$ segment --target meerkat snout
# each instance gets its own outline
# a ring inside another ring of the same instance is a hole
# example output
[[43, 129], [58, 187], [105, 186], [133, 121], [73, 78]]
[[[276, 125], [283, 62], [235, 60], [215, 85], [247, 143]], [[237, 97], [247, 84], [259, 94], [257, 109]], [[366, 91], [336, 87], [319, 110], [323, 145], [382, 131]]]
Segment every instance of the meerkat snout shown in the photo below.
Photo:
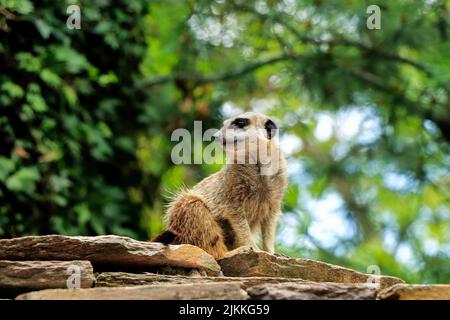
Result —
[[272, 253], [274, 248], [276, 221], [281, 209], [281, 202], [287, 185], [286, 164], [278, 145], [278, 130], [274, 121], [267, 116], [259, 113], [248, 112], [225, 121], [222, 128], [213, 135], [216, 142], [220, 144], [232, 159], [245, 160], [229, 162], [218, 172], [207, 177], [192, 188], [178, 193], [170, 203], [165, 219], [168, 229], [153, 240], [165, 243], [184, 244], [193, 244], [205, 250], [216, 258], [221, 258], [228, 251], [244, 245], [257, 249], [255, 234], [260, 230], [262, 249]]

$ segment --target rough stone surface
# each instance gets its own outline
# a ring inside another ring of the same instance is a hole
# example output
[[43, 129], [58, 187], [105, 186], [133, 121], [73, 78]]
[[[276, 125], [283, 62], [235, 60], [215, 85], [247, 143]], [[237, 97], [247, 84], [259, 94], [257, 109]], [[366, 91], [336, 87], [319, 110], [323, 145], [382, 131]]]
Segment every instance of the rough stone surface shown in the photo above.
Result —
[[67, 289], [53, 289], [31, 292], [20, 295], [15, 299], [20, 300], [112, 300], [177, 300], [181, 299], [192, 300], [201, 300], [205, 299], [222, 300], [242, 300], [248, 298], [247, 293], [242, 289], [238, 283], [206, 283], [200, 286], [192, 284], [173, 285], [169, 288], [163, 285], [151, 286], [118, 287], [114, 288]]
[[113, 268], [121, 270], [131, 268], [149, 269], [156, 266], [165, 266], [203, 270], [210, 275], [216, 275], [220, 273], [220, 268], [214, 258], [201, 249], [191, 245], [171, 245], [167, 246], [160, 243], [136, 241], [130, 238], [110, 235], [106, 236], [88, 237], [79, 236], [75, 237], [56, 235], [34, 236], [0, 240], [0, 260], [87, 260], [91, 261], [95, 269]]
[[[77, 237], [50, 235], [46, 236], [0, 239], [0, 298], [75, 300], [180, 299], [224, 299], [228, 300], [249, 299], [313, 299], [353, 299], [361, 300], [386, 299], [433, 299], [450, 300], [450, 285], [407, 285], [399, 278], [366, 274], [342, 267], [307, 259], [296, 259], [243, 247], [234, 250], [218, 261], [201, 249], [190, 245], [164, 245], [160, 243], [143, 242], [119, 236]], [[80, 289], [67, 289], [68, 282], [73, 285], [74, 265], [81, 268]]]
[[321, 282], [352, 283], [379, 283], [381, 288], [385, 288], [398, 283], [403, 283], [404, 281], [398, 278], [387, 276], [370, 275], [361, 273], [350, 269], [321, 262], [307, 259], [280, 257], [261, 251], [255, 251], [250, 248], [242, 247], [228, 253], [225, 257], [218, 261], [225, 276], [234, 276], [245, 277], [264, 276], [294, 278], [298, 278], [310, 281]]
[[189, 284], [218, 283], [230, 282], [239, 283], [243, 289], [265, 283], [299, 282], [304, 282], [304, 280], [300, 279], [273, 277], [201, 277], [199, 276], [195, 277], [181, 276], [165, 275], [149, 273], [143, 273], [139, 274], [119, 272], [105, 272], [98, 275], [96, 281], [96, 287], [114, 287], [140, 285], [149, 285], [147, 284], [158, 285]]
[[375, 300], [377, 293], [377, 289], [375, 285], [365, 284], [353, 284], [321, 283], [309, 282], [307, 283], [284, 283], [259, 285], [248, 289], [247, 291], [251, 299], [258, 300], [319, 300], [323, 299], [330, 300]]
[[412, 285], [404, 284], [398, 284], [391, 287], [385, 289], [379, 292], [378, 299], [403, 300], [450, 300], [450, 285], [441, 284], [429, 285], [422, 285], [416, 284]]
[[89, 261], [12, 261], [0, 260], [0, 295], [7, 296], [29, 291], [36, 290], [54, 288], [67, 288], [67, 281], [74, 272], [80, 271], [79, 284], [81, 288], [89, 288], [94, 285], [95, 279], [92, 266]]

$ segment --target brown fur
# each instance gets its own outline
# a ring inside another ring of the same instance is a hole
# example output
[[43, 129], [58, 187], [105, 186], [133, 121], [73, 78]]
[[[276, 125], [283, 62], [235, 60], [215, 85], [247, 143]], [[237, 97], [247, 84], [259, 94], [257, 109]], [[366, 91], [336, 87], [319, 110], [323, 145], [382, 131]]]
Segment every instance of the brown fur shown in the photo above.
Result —
[[[169, 229], [176, 234], [173, 244], [192, 244], [202, 248], [216, 258], [221, 258], [229, 250], [242, 246], [250, 246], [256, 249], [256, 243], [255, 236], [258, 230], [261, 231], [262, 249], [272, 253], [274, 248], [276, 221], [279, 214], [283, 195], [287, 184], [285, 160], [278, 148], [277, 138], [270, 139], [259, 137], [269, 147], [271, 156], [279, 161], [279, 169], [274, 175], [261, 175], [261, 169], [264, 165], [260, 163], [252, 164], [228, 164], [218, 172], [207, 177], [191, 189], [179, 193], [171, 202], [166, 217], [166, 223]], [[245, 117], [250, 119], [249, 128], [264, 128], [264, 124], [269, 118], [264, 115], [255, 113], [246, 113], [238, 117]], [[224, 122], [224, 126], [220, 131], [224, 136], [227, 131], [237, 130], [230, 127], [233, 118]], [[245, 130], [238, 129], [239, 133], [252, 132]]]

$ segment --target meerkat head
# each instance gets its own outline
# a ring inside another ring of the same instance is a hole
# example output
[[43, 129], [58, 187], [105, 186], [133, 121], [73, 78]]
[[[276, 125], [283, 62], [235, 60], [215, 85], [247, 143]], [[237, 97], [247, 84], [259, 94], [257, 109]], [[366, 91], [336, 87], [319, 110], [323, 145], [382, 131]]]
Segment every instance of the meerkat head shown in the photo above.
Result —
[[225, 120], [222, 127], [215, 135], [215, 139], [224, 149], [227, 155], [227, 159], [232, 161], [232, 163], [253, 164], [260, 164], [267, 165], [274, 161], [274, 156], [278, 157], [279, 153], [278, 142], [278, 128], [273, 119], [263, 114], [252, 112], [248, 112], [238, 116]]

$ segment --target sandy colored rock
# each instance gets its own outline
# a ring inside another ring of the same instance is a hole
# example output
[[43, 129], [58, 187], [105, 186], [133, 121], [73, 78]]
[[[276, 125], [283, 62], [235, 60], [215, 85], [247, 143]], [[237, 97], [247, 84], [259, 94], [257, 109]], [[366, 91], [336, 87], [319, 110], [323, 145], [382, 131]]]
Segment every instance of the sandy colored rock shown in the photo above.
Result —
[[318, 282], [298, 283], [291, 283], [268, 284], [260, 285], [247, 289], [250, 299], [257, 300], [334, 300], [375, 300], [377, 293], [377, 287], [369, 284], [350, 284]]
[[18, 300], [181, 300], [179, 299], [196, 300], [212, 299], [215, 300], [238, 300], [247, 299], [247, 293], [242, 289], [238, 283], [205, 283], [200, 286], [195, 284], [144, 286], [105, 288], [75, 289], [54, 289], [44, 290], [26, 293], [21, 295], [16, 298]]
[[362, 273], [346, 268], [308, 259], [282, 257], [273, 255], [263, 251], [255, 251], [247, 247], [241, 247], [227, 253], [225, 257], [219, 260], [219, 263], [225, 276], [251, 277], [256, 276], [264, 276], [294, 278], [300, 278], [308, 281], [323, 282], [350, 283], [379, 283], [381, 288], [385, 288], [404, 281], [398, 278], [388, 276], [370, 275]]
[[378, 299], [401, 300], [450, 300], [450, 285], [442, 284], [425, 285], [419, 284], [399, 284], [385, 289], [379, 292]]
[[[78, 285], [82, 288], [89, 288], [94, 285], [95, 279], [92, 266], [89, 261], [10, 261], [0, 260], [0, 295], [4, 296], [13, 297], [20, 293], [36, 290], [54, 288], [67, 288], [68, 285]], [[79, 271], [79, 278], [73, 275]]]
[[156, 266], [166, 266], [204, 270], [211, 275], [216, 275], [220, 273], [220, 268], [214, 258], [200, 248], [190, 245], [171, 245], [167, 246], [160, 243], [138, 241], [130, 238], [110, 235], [93, 237], [52, 235], [46, 236], [33, 236], [0, 240], [0, 260], [90, 260], [94, 268], [119, 270], [136, 269], [150, 269]]
[[114, 287], [140, 285], [149, 285], [147, 284], [158, 285], [189, 284], [218, 283], [230, 282], [239, 283], [243, 289], [257, 285], [262, 284], [289, 282], [304, 282], [304, 280], [300, 279], [273, 277], [195, 277], [181, 276], [165, 275], [149, 273], [142, 273], [138, 274], [119, 272], [105, 272], [98, 275], [96, 281], [96, 287]]

